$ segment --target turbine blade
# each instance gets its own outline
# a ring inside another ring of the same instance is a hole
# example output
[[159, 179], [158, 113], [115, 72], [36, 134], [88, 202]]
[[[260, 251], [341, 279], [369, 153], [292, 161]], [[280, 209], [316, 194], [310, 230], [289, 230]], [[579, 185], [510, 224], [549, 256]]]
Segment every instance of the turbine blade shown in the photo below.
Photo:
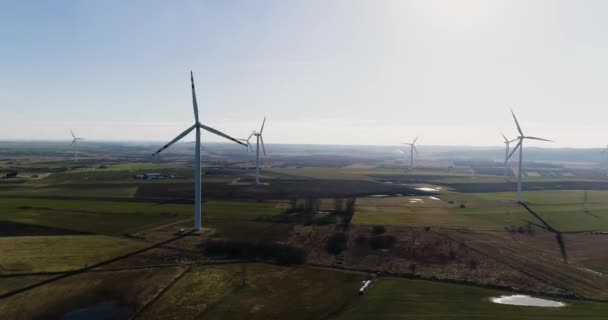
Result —
[[264, 133], [263, 132], [264, 127], [266, 119], [266, 116], [265, 116], [261, 127], [260, 134]]
[[249, 144], [249, 141], [251, 138], [255, 133], [255, 131], [252, 131], [250, 135], [246, 140]]
[[525, 139], [537, 140], [541, 141], [554, 142], [554, 141], [542, 138], [527, 136], [526, 135]]
[[155, 153], [151, 155], [154, 156], [157, 154], [158, 154], [187, 135], [188, 134], [193, 130], [195, 129], [196, 125], [197, 124], [194, 124], [179, 135], [170, 142], [155, 152]]
[[72, 146], [76, 143], [77, 139], [73, 139], [71, 144]]
[[414, 145], [412, 145], [413, 149], [414, 150], [416, 154], [418, 154], [418, 150], [417, 149]]
[[199, 122], [199, 118], [197, 101], [196, 97], [195, 88], [193, 77], [193, 73], [191, 70], [191, 83], [192, 93], [193, 107], [195, 119], [196, 124], [197, 123]]
[[509, 160], [513, 154], [517, 151], [518, 148], [520, 148], [523, 140], [520, 139], [520, 140], [517, 145], [513, 149], [507, 158], [507, 160]]
[[411, 144], [412, 145], [414, 145], [418, 139], [420, 137], [417, 136]]
[[501, 132], [501, 134], [504, 139], [506, 143], [509, 143], [509, 141], [505, 135]]
[[76, 137], [73, 132], [74, 131], [70, 130], [72, 136], [75, 140]]
[[215, 134], [225, 138], [233, 141], [244, 146], [248, 146], [246, 144], [242, 142], [237, 139], [231, 137], [217, 130], [202, 124], [199, 124], [199, 126], [203, 129], [207, 131]]
[[521, 128], [515, 115], [512, 109], [511, 110], [512, 115], [517, 127], [518, 131], [520, 134], [520, 136], [524, 136], [524, 135]]
[[260, 135], [260, 138], [263, 151], [265, 157], [267, 157], [267, 152], [266, 154], [265, 146], [264, 142], [263, 137], [264, 136]]

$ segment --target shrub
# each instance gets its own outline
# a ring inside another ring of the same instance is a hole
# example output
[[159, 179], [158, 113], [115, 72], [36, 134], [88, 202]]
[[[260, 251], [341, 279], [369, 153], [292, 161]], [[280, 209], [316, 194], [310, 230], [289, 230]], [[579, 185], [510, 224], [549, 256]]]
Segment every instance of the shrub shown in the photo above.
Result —
[[416, 271], [416, 267], [417, 267], [415, 263], [411, 263], [409, 266], [409, 269], [411, 273], [415, 273]]
[[347, 245], [347, 238], [346, 234], [342, 232], [338, 232], [333, 235], [328, 239], [326, 248], [329, 253], [336, 255], [340, 254], [342, 251], [346, 249]]
[[386, 232], [386, 228], [383, 226], [373, 226], [372, 229], [372, 234], [377, 235], [382, 234]]
[[371, 237], [369, 243], [371, 248], [375, 250], [376, 249], [391, 249], [396, 241], [395, 237], [390, 235], [376, 235]]
[[317, 225], [324, 225], [333, 224], [337, 222], [337, 218], [335, 215], [331, 214], [317, 214], [313, 216], [312, 222]]
[[306, 262], [306, 255], [303, 249], [287, 245], [274, 243], [240, 241], [221, 239], [211, 240], [204, 244], [202, 249], [205, 255], [212, 256], [223, 256], [236, 259], [242, 259], [254, 261], [273, 261], [279, 264], [289, 265], [290, 264], [302, 264]]
[[367, 236], [363, 235], [358, 235], [355, 240], [356, 244], [361, 245], [362, 245], [366, 244], [368, 240]]
[[472, 270], [478, 269], [477, 268], [478, 264], [476, 260], [470, 260], [469, 264], [469, 268]]

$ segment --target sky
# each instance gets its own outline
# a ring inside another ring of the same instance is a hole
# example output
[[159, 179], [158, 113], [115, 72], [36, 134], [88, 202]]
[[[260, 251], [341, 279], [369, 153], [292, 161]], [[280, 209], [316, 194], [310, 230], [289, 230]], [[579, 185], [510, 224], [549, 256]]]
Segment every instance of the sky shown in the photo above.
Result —
[[[553, 139], [556, 143], [530, 142], [532, 146], [561, 147], [600, 147], [608, 144], [608, 36], [607, 2], [586, 0], [458, 0], [390, 1], [386, 0], [108, 1], [0, 1], [0, 140], [70, 140], [70, 129], [88, 140], [170, 140], [194, 123], [188, 72], [194, 72], [202, 123], [237, 137], [245, 137], [268, 116], [264, 139], [266, 143], [343, 144], [395, 145], [419, 137], [420, 145], [445, 145], [502, 146], [500, 131], [513, 138], [517, 134], [509, 109], [514, 109], [526, 134]], [[223, 141], [218, 137], [204, 133], [202, 141]]]

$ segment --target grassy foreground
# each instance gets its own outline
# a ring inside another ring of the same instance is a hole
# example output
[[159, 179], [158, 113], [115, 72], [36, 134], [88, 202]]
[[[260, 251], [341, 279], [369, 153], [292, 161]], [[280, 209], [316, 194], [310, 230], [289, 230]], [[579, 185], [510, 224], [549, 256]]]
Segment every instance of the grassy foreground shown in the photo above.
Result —
[[367, 294], [355, 300], [337, 319], [452, 319], [456, 320], [465, 319], [541, 319], [545, 320], [554, 319], [604, 319], [608, 313], [608, 303], [598, 303], [558, 299], [568, 304], [564, 307], [558, 308], [526, 307], [495, 304], [491, 302], [489, 298], [510, 294], [495, 290], [460, 285], [393, 278], [382, 278], [373, 286]]
[[140, 309], [182, 272], [182, 268], [160, 268], [156, 269], [133, 270], [109, 272], [89, 272], [64, 279], [30, 290], [0, 301], [0, 319], [61, 319], [66, 313], [105, 301], [114, 301], [122, 306], [126, 306], [135, 310]]
[[355, 297], [362, 275], [354, 273], [349, 273], [303, 267], [299, 268], [292, 268], [261, 264], [210, 266], [196, 268], [189, 272], [141, 316], [146, 319], [321, 319], [335, 313], [345, 306]]

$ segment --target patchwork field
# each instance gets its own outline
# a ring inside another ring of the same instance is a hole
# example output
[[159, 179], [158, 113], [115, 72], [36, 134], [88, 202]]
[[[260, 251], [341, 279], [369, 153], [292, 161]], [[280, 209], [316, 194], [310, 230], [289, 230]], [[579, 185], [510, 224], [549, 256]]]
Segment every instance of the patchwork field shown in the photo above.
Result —
[[[192, 229], [193, 187], [191, 163], [176, 155], [149, 162], [148, 150], [142, 158], [102, 161], [91, 158], [77, 163], [56, 158], [37, 161], [0, 162], [0, 168], [19, 168], [22, 178], [0, 180], [0, 292], [7, 292], [48, 279], [46, 275], [28, 274], [74, 270], [169, 240], [174, 241], [133, 256], [22, 292], [0, 302], [0, 317], [59, 318], [70, 312], [81, 312], [110, 303], [126, 312], [117, 318], [128, 318], [137, 312], [140, 319], [328, 319], [512, 319], [514, 314], [519, 319], [600, 319], [608, 310], [607, 304], [563, 299], [567, 297], [608, 300], [608, 238], [600, 231], [608, 231], [608, 190], [608, 181], [594, 178], [590, 171], [580, 175], [551, 167], [551, 177], [535, 167], [526, 178], [524, 196], [530, 210], [516, 203], [513, 182], [503, 178], [500, 166], [454, 167], [446, 160], [439, 166], [406, 172], [402, 159], [349, 162], [348, 157], [339, 157], [323, 168], [322, 160], [298, 156], [292, 163], [281, 156], [266, 160], [262, 178], [265, 185], [254, 186], [252, 170], [245, 170], [247, 158], [209, 157], [205, 160], [203, 182], [203, 233], [183, 233]], [[237, 255], [203, 255], [205, 240], [280, 245], [305, 252], [307, 265], [281, 266]], [[560, 297], [568, 306], [556, 310], [491, 304], [489, 298], [506, 292], [475, 287], [479, 285]], [[473, 286], [382, 277], [365, 296], [357, 296], [357, 288], [367, 275], [356, 270], [415, 278], [456, 282]], [[172, 178], [157, 180], [134, 179], [133, 175], [157, 171]], [[356, 199], [351, 224], [344, 204], [343, 198]], [[339, 251], [334, 251], [330, 239], [343, 239]], [[316, 204], [307, 209], [302, 203]]]

